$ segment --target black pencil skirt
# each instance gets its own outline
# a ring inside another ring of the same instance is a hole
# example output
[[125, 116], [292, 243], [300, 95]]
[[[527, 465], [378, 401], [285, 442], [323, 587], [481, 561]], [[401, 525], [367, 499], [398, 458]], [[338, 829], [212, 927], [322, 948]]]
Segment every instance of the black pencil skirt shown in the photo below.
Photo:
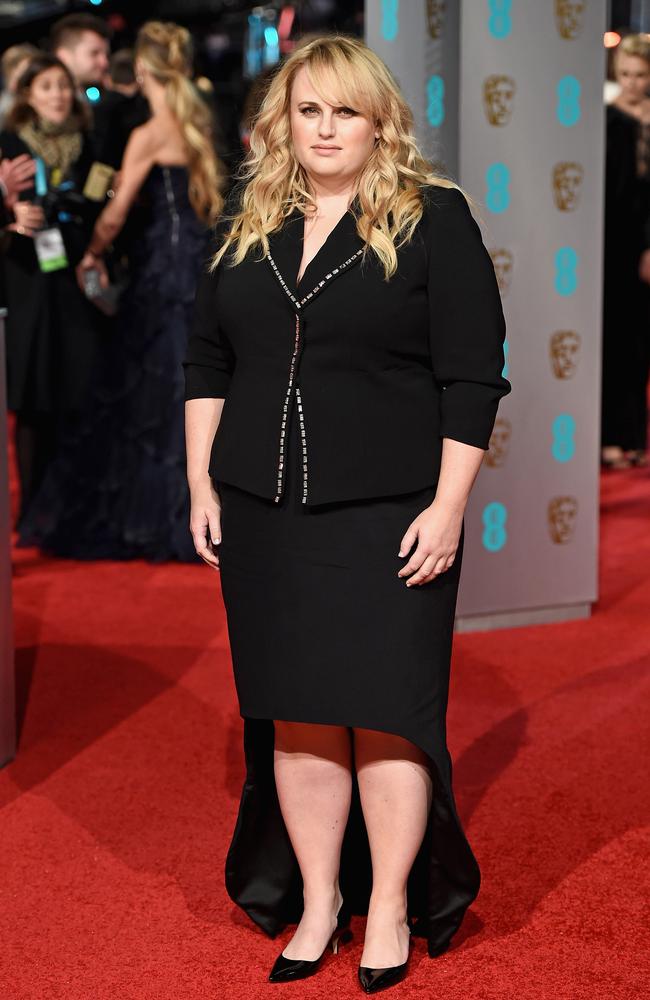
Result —
[[[244, 724], [246, 775], [237, 820], [226, 863], [226, 887], [231, 897], [269, 936], [301, 918], [302, 880], [278, 804], [273, 771], [274, 719], [357, 727], [400, 735], [420, 747], [430, 757], [434, 794], [427, 831], [408, 880], [408, 909], [416, 934], [427, 938], [430, 956], [444, 951], [479, 889], [480, 871], [458, 817], [452, 787], [452, 766], [446, 743], [446, 719], [453, 626], [463, 541], [451, 570], [426, 584], [409, 588], [396, 574], [408, 557], [398, 557], [400, 541], [409, 524], [433, 500], [435, 485], [408, 494], [310, 506], [301, 503], [299, 438], [294, 406], [289, 422], [285, 490], [279, 504], [220, 481], [216, 482], [222, 505], [221, 580], [239, 705]], [[355, 779], [351, 812], [344, 839], [340, 875], [341, 892], [355, 913], [366, 913], [372, 880], [369, 848]]]

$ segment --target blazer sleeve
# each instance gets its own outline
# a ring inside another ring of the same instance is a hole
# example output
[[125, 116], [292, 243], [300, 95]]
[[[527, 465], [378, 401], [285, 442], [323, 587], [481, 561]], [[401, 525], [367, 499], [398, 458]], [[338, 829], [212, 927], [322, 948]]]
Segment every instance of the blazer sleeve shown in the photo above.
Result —
[[216, 296], [221, 265], [211, 274], [205, 265], [198, 282], [188, 346], [183, 364], [185, 375], [185, 399], [206, 398], [225, 398], [235, 365], [235, 358], [231, 345], [220, 327]]
[[487, 450], [500, 398], [511, 390], [510, 383], [503, 377], [505, 324], [500, 295], [491, 258], [483, 242], [480, 230], [462, 193], [456, 189], [436, 188], [428, 192], [428, 272], [429, 336], [434, 377], [442, 388], [440, 435]]

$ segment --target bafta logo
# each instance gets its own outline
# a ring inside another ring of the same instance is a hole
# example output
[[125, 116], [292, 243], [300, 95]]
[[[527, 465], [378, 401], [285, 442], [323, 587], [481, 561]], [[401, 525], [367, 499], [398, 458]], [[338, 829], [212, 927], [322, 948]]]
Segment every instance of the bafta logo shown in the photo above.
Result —
[[513, 268], [513, 255], [509, 250], [501, 248], [496, 248], [489, 251], [492, 261], [498, 286], [502, 297], [506, 295], [510, 286]]
[[569, 330], [567, 331], [557, 331], [551, 335], [549, 347], [551, 365], [554, 376], [559, 379], [570, 379], [576, 372], [581, 339], [577, 332]]
[[488, 450], [485, 455], [485, 462], [488, 467], [495, 468], [503, 466], [507, 457], [511, 434], [511, 426], [510, 421], [505, 418], [497, 418], [495, 422], [492, 434], [490, 438]]
[[550, 500], [548, 506], [548, 527], [551, 540], [556, 544], [566, 544], [573, 538], [578, 508], [578, 502], [576, 498], [571, 496], [557, 496]]
[[485, 113], [490, 125], [497, 126], [503, 126], [509, 123], [512, 114], [515, 89], [515, 82], [513, 78], [507, 75], [495, 74], [485, 78], [483, 85], [483, 101]]
[[555, 164], [552, 175], [552, 182], [553, 194], [556, 206], [561, 211], [572, 211], [577, 207], [584, 174], [582, 164], [568, 161]]
[[442, 36], [444, 23], [445, 9], [446, 4], [444, 0], [427, 0], [426, 6], [428, 31], [431, 38], [435, 40]]
[[557, 29], [560, 36], [565, 39], [570, 40], [576, 39], [579, 35], [582, 27], [582, 20], [584, 11], [586, 4], [586, 0], [555, 0], [555, 17]]

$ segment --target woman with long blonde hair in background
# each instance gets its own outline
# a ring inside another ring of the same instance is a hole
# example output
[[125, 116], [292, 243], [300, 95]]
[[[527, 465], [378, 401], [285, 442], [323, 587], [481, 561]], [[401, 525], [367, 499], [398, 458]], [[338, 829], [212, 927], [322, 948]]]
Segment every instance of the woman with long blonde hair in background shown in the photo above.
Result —
[[494, 269], [464, 195], [450, 179], [439, 177], [418, 150], [411, 111], [379, 56], [357, 39], [326, 36], [295, 50], [274, 76], [253, 125], [243, 179], [217, 235], [213, 267], [202, 280], [186, 364], [188, 478], [192, 497], [191, 527], [197, 551], [210, 566], [219, 567], [244, 737], [247, 774], [226, 867], [226, 886], [233, 900], [269, 935], [296, 923], [268, 975], [273, 983], [316, 975], [328, 946], [349, 935], [350, 913], [368, 914], [357, 977], [368, 994], [397, 984], [407, 973], [410, 933], [425, 938], [431, 957], [445, 951], [479, 888], [480, 872], [455, 806], [445, 725], [454, 613], [462, 553], [464, 508], [491, 434], [499, 399], [511, 388], [502, 374], [505, 325]]
[[78, 270], [80, 282], [93, 271], [105, 287], [108, 283], [103, 257], [137, 206], [135, 236], [129, 240], [130, 283], [117, 316], [115, 338], [104, 355], [88, 418], [69, 430], [66, 445], [42, 488], [23, 529], [22, 539], [54, 554], [79, 558], [143, 558], [156, 560], [197, 558], [187, 538], [189, 503], [184, 467], [182, 359], [185, 351], [197, 277], [205, 260], [209, 230], [221, 211], [224, 170], [214, 150], [211, 112], [192, 82], [192, 52], [189, 31], [175, 24], [151, 21], [140, 28], [135, 51], [136, 77], [151, 108], [151, 119], [130, 134], [115, 196], [102, 211]]
[[647, 387], [650, 358], [648, 327], [650, 320], [650, 99], [650, 35], [632, 34], [623, 38], [614, 53], [614, 70], [620, 90], [614, 102], [606, 107], [605, 232], [603, 318], [601, 461], [604, 467], [616, 469], [647, 465], [647, 424], [648, 420]]

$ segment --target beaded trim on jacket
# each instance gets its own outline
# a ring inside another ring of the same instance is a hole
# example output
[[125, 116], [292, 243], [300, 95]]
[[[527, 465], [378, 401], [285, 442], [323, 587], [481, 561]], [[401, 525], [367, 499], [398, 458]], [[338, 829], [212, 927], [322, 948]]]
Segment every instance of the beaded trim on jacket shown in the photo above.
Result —
[[277, 491], [274, 501], [279, 502], [282, 495], [286, 461], [286, 428], [294, 391], [298, 408], [299, 428], [302, 453], [302, 503], [308, 503], [308, 460], [303, 401], [297, 382], [297, 373], [299, 357], [302, 346], [300, 312], [321, 290], [327, 283], [336, 277], [357, 260], [365, 250], [361, 248], [335, 268], [328, 272], [308, 294], [301, 298], [294, 294], [282, 275], [270, 252], [266, 256], [278, 281], [286, 293], [296, 311], [294, 345], [289, 367], [287, 390], [285, 396], [281, 421], [277, 478]]

